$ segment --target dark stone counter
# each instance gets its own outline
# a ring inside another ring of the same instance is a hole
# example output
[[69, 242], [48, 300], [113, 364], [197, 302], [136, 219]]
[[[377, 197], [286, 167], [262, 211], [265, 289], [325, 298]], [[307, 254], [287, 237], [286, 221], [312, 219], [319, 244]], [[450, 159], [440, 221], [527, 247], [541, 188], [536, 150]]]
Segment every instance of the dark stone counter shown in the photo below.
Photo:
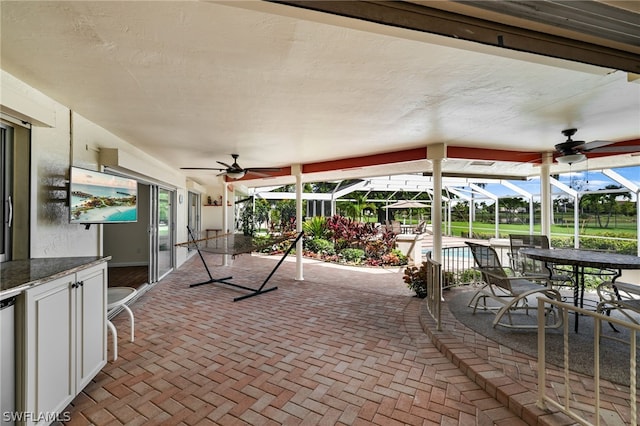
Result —
[[0, 300], [17, 295], [29, 288], [52, 280], [99, 264], [110, 260], [111, 256], [89, 256], [83, 257], [41, 258], [11, 261], [0, 263]]

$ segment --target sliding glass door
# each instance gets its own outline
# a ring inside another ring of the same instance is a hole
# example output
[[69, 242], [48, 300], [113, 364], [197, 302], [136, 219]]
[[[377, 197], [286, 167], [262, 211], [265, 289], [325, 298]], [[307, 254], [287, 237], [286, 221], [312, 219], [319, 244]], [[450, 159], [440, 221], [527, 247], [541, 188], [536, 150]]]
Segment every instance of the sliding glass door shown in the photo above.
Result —
[[158, 281], [174, 269], [174, 265], [175, 214], [174, 205], [175, 191], [160, 187], [156, 185], [150, 185], [151, 197], [150, 248], [150, 257], [149, 272], [152, 283]]
[[0, 220], [2, 224], [0, 234], [0, 262], [11, 260], [11, 256], [12, 226], [14, 210], [12, 192], [12, 178], [13, 174], [12, 169], [12, 137], [11, 128], [0, 124], [0, 200], [1, 204], [0, 211]]

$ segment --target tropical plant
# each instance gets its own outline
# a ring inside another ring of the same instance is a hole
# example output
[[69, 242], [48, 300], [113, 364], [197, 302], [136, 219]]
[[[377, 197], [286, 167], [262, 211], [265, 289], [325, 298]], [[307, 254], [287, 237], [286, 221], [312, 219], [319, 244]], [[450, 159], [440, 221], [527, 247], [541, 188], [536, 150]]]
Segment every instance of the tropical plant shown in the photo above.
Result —
[[283, 232], [290, 231], [295, 229], [296, 217], [296, 207], [295, 200], [282, 200], [277, 203], [276, 204], [275, 208], [278, 212], [279, 216], [279, 223], [280, 227]]
[[397, 249], [393, 249], [391, 252], [383, 255], [381, 260], [381, 264], [383, 265], [396, 266], [400, 266], [408, 264], [408, 259], [406, 255], [404, 255], [401, 251]]
[[255, 222], [259, 225], [265, 223], [268, 229], [269, 227], [269, 221], [270, 205], [268, 201], [261, 198], [255, 200], [254, 214], [254, 218]]
[[250, 203], [246, 203], [246, 204], [241, 213], [241, 217], [240, 218], [242, 231], [245, 236], [254, 236], [256, 228], [255, 227], [255, 220], [253, 212], [253, 207]]
[[348, 216], [355, 220], [362, 221], [364, 216], [364, 212], [368, 210], [368, 211], [375, 212], [377, 208], [375, 204], [369, 202], [366, 193], [354, 193], [351, 201], [342, 204], [342, 208]]
[[306, 236], [312, 238], [325, 238], [329, 235], [329, 230], [327, 226], [327, 221], [325, 217], [319, 216], [314, 216], [303, 223], [303, 230]]
[[411, 290], [415, 292], [417, 297], [422, 298], [427, 297], [427, 287], [428, 279], [427, 266], [426, 262], [423, 262], [420, 267], [414, 266], [410, 266], [405, 269], [403, 279], [404, 281]]

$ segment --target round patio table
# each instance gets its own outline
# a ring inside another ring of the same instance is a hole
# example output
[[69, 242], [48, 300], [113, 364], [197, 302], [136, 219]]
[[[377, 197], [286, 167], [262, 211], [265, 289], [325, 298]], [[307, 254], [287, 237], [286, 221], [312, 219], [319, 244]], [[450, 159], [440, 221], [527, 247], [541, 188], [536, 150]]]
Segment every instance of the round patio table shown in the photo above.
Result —
[[[585, 281], [585, 268], [609, 269], [618, 271], [610, 280], [613, 282], [621, 275], [621, 270], [628, 269], [640, 269], [640, 257], [636, 256], [609, 252], [596, 251], [576, 249], [549, 249], [527, 248], [520, 250], [520, 253], [532, 259], [559, 265], [568, 265], [573, 266], [575, 279], [574, 294], [574, 305], [582, 308], [584, 303]], [[575, 331], [578, 332], [578, 317], [576, 314]]]

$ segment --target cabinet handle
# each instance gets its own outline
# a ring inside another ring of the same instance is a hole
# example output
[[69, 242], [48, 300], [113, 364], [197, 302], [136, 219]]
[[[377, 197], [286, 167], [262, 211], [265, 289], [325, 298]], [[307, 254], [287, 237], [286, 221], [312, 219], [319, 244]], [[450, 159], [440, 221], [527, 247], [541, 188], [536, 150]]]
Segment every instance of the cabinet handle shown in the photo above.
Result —
[[79, 286], [83, 286], [84, 285], [84, 281], [80, 281], [78, 284]]
[[74, 289], [77, 287], [77, 282], [76, 284], [75, 282], [71, 284], [71, 288]]
[[12, 227], [13, 211], [13, 206], [12, 197], [9, 195], [7, 199], [8, 215], [6, 222], [7, 223], [7, 227]]

